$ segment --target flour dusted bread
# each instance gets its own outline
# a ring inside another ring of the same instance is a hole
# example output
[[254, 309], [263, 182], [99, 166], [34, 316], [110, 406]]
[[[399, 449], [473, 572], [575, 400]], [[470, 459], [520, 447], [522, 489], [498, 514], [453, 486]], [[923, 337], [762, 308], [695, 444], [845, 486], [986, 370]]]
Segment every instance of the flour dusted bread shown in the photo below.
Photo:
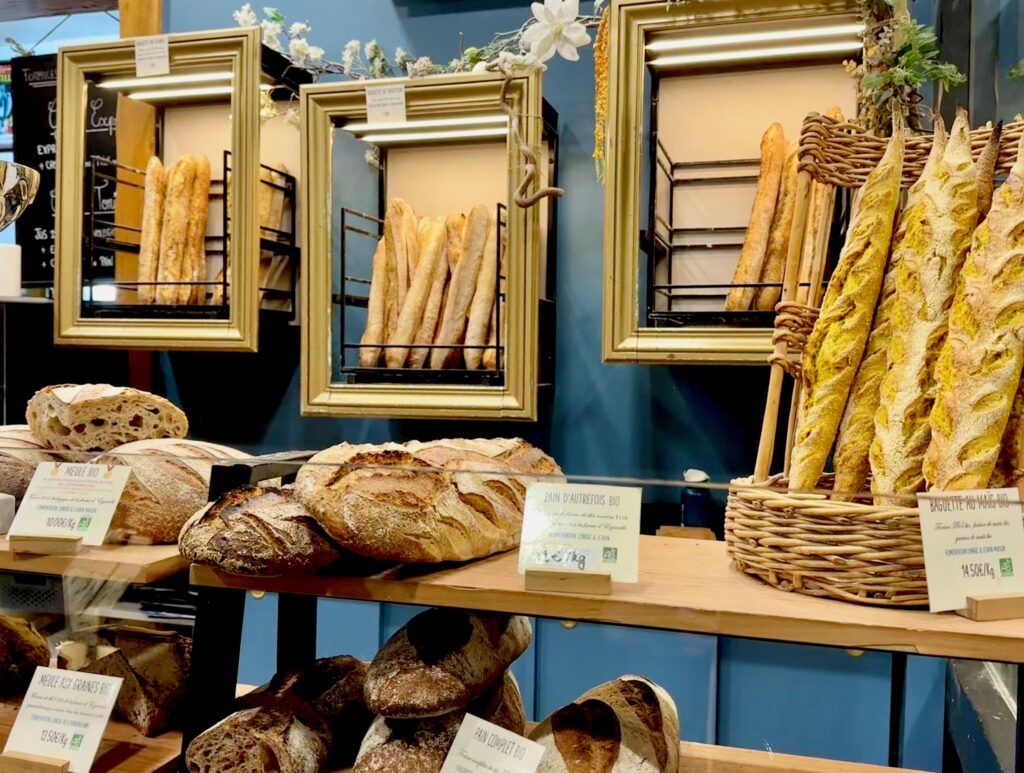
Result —
[[484, 346], [487, 342], [488, 325], [493, 316], [494, 305], [497, 294], [498, 268], [497, 231], [495, 218], [489, 217], [484, 251], [473, 298], [469, 309], [465, 337], [465, 343], [467, 347], [463, 352], [467, 368], [476, 369], [480, 366], [484, 350]]
[[626, 675], [589, 690], [574, 702], [556, 711], [530, 733], [530, 739], [545, 747], [545, 752], [537, 771], [542, 773], [676, 773], [679, 768], [679, 720], [675, 705], [668, 693], [655, 683], [641, 676]]
[[22, 693], [28, 686], [36, 667], [50, 665], [50, 650], [46, 640], [27, 620], [0, 614], [0, 696]]
[[104, 451], [127, 442], [157, 438], [182, 438], [188, 433], [188, 421], [183, 412], [168, 400], [145, 391], [105, 384], [64, 384], [45, 387], [35, 393], [27, 404], [26, 419], [36, 437], [54, 449]]
[[409, 562], [466, 561], [518, 546], [526, 485], [537, 476], [562, 476], [559, 467], [548, 455], [519, 439], [468, 440], [451, 439], [419, 443], [368, 445], [341, 444], [318, 453], [299, 471], [295, 487], [300, 498], [339, 546], [371, 558]]
[[385, 360], [389, 368], [401, 368], [409, 355], [409, 348], [420, 329], [429, 300], [434, 290], [436, 276], [447, 270], [447, 238], [444, 218], [424, 218], [417, 247], [418, 257], [405, 300], [398, 317], [395, 330], [388, 339], [388, 346], [384, 351]]
[[754, 309], [773, 311], [781, 296], [781, 286], [785, 263], [788, 252], [796, 205], [798, 178], [799, 144], [794, 142], [787, 147], [779, 193], [771, 225], [760, 282], [764, 284], [778, 284], [778, 287], [763, 287], [757, 290], [754, 300]]
[[[437, 773], [442, 767], [467, 711], [456, 711], [445, 715], [423, 719], [399, 720], [377, 717], [367, 733], [359, 751], [353, 773]], [[523, 734], [525, 726], [525, 714], [519, 689], [511, 672], [507, 671], [469, 706], [469, 713], [518, 734]]]
[[156, 299], [157, 304], [177, 304], [180, 286], [174, 283], [182, 281], [185, 264], [188, 225], [196, 168], [195, 157], [186, 154], [168, 170], [160, 245], [160, 259], [157, 275], [158, 280], [161, 284], [157, 286]]
[[178, 539], [181, 554], [191, 562], [214, 565], [237, 574], [272, 575], [312, 572], [335, 563], [341, 553], [320, 525], [289, 489], [266, 486], [247, 486], [232, 491], [195, 513], [183, 526]]
[[155, 301], [156, 288], [152, 283], [156, 282], [159, 263], [160, 248], [167, 177], [166, 171], [160, 159], [154, 155], [148, 161], [144, 185], [144, 198], [138, 264], [138, 279], [140, 283], [137, 295], [140, 303], [151, 304]]
[[811, 489], [816, 487], [833, 444], [845, 406], [865, 349], [885, 269], [899, 196], [905, 134], [899, 129], [893, 136], [879, 165], [869, 176], [863, 188], [861, 203], [849, 229], [846, 242], [826, 293], [819, 316], [808, 339], [804, 354], [801, 372], [802, 387], [791, 466], [790, 483], [794, 489]]
[[232, 714], [194, 739], [186, 750], [185, 761], [189, 773], [314, 773], [318, 773], [327, 759], [327, 744], [320, 735], [286, 710], [270, 706], [243, 710]]
[[372, 662], [367, 675], [365, 691], [368, 706], [376, 713], [389, 718], [405, 719], [437, 716], [465, 708], [491, 684], [529, 646], [532, 631], [528, 618], [522, 616], [434, 607], [417, 615], [391, 637]]
[[228, 447], [200, 441], [172, 439], [134, 441], [112, 449], [108, 455], [98, 457], [92, 461], [101, 464], [113, 463], [129, 466], [131, 471], [112, 521], [110, 539], [141, 542], [174, 543], [189, 517], [206, 504], [212, 465], [219, 461], [250, 458], [247, 454]]
[[[188, 200], [188, 211], [185, 244], [180, 281], [185, 282], [200, 282], [206, 279], [206, 264], [205, 237], [207, 228], [211, 174], [210, 160], [204, 155], [194, 157], [195, 171], [192, 188]], [[199, 284], [181, 284], [177, 291], [179, 304], [203, 304], [206, 298], [206, 286]]]
[[971, 248], [961, 273], [951, 309], [948, 334], [936, 364], [936, 398], [930, 418], [931, 437], [922, 469], [929, 487], [938, 490], [985, 488], [993, 473], [1024, 363], [1024, 343], [1021, 338], [1024, 321], [1024, 252], [1021, 248], [1021, 233], [1024, 228], [1024, 142], [1020, 142], [1016, 160], [1005, 182], [997, 191], [987, 218], [975, 231]]
[[372, 276], [368, 303], [367, 324], [360, 342], [362, 346], [359, 354], [361, 368], [376, 367], [380, 358], [385, 332], [385, 306], [388, 289], [386, 246], [385, 239], [381, 238], [378, 242], [372, 261]]
[[55, 453], [33, 433], [29, 425], [9, 425], [0, 427], [0, 492], [10, 494], [19, 504], [39, 463], [51, 461], [61, 461], [61, 456]]

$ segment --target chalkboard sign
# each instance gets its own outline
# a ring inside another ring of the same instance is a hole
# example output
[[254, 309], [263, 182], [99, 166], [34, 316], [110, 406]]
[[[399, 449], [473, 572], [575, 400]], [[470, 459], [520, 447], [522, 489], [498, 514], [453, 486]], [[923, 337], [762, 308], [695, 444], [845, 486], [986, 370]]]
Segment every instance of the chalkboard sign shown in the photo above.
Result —
[[[55, 55], [14, 58], [11, 65], [15, 161], [39, 170], [41, 175], [40, 189], [35, 201], [15, 224], [17, 242], [22, 248], [22, 286], [27, 287], [52, 287], [54, 274], [56, 191], [56, 138], [57, 61]], [[104, 219], [113, 219], [115, 186], [105, 179], [94, 188], [89, 179], [89, 157], [94, 154], [112, 158], [116, 157], [116, 126], [117, 92], [102, 90], [90, 85], [86, 119], [86, 172], [84, 215], [87, 234], [91, 208], [97, 205], [97, 215], [104, 212]], [[113, 278], [113, 255], [91, 256], [95, 278]], [[97, 227], [97, 234], [113, 236], [113, 228]]]

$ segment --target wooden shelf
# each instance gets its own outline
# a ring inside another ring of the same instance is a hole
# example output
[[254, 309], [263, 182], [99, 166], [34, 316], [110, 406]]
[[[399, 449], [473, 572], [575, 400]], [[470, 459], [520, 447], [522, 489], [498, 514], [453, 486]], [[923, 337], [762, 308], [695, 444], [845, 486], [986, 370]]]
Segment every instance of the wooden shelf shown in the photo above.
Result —
[[940, 656], [1024, 663], [1024, 620], [975, 622], [951, 613], [933, 615], [925, 611], [879, 608], [783, 592], [732, 569], [722, 542], [643, 536], [640, 543], [639, 583], [615, 585], [611, 596], [567, 594], [524, 590], [524, 578], [517, 573], [517, 553], [513, 551], [471, 563], [446, 567], [402, 565], [368, 577], [293, 576], [270, 578], [242, 577], [197, 564], [191, 567], [191, 580], [194, 585], [280, 592], [359, 600], [481, 609], [708, 634]]
[[11, 552], [6, 537], [0, 537], [0, 572], [24, 572], [60, 576], [76, 576], [131, 583], [150, 583], [185, 571], [188, 565], [185, 559], [179, 553], [177, 545], [108, 545], [84, 548], [79, 554], [71, 556], [56, 556], [17, 554]]
[[[169, 773], [175, 770], [180, 753], [182, 738], [180, 731], [169, 731], [152, 738], [143, 736], [127, 723], [112, 719], [108, 725], [90, 773], [106, 773], [114, 771], [118, 773]], [[18, 701], [1, 701], [0, 706], [0, 749], [4, 747], [17, 713]]]

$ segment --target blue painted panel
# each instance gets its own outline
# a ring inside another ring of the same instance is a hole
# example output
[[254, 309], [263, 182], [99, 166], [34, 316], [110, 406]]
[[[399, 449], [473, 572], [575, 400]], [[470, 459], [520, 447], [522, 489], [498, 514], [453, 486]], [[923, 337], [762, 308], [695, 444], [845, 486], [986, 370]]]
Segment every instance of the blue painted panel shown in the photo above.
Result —
[[318, 605], [317, 657], [325, 657], [344, 654], [353, 656], [366, 661], [372, 660], [378, 649], [379, 630], [382, 605], [376, 603], [320, 598]]
[[713, 743], [715, 715], [715, 674], [716, 640], [711, 637], [599, 624], [581, 623], [571, 630], [565, 628], [560, 621], [541, 619], [535, 627], [535, 644], [537, 648], [537, 717], [543, 718], [596, 685], [629, 673], [643, 675], [657, 682], [672, 695], [680, 714], [681, 736], [687, 740]]
[[260, 685], [268, 681], [276, 671], [277, 594], [267, 594], [261, 598], [255, 598], [251, 592], [246, 595], [238, 680], [241, 684]]
[[942, 746], [945, 717], [945, 689], [947, 661], [941, 658], [923, 657], [909, 657], [908, 662], [904, 721], [902, 766], [906, 768], [933, 771], [941, 771], [942, 759]]

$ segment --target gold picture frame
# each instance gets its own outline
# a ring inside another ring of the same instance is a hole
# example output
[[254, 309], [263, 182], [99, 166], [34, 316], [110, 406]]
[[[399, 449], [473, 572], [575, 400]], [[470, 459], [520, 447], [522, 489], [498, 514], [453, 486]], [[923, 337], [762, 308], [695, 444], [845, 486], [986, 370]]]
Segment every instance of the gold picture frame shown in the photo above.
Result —
[[259, 93], [261, 73], [260, 29], [254, 27], [168, 35], [169, 62], [172, 74], [176, 68], [231, 67], [231, 210], [231, 258], [228, 275], [231, 299], [228, 319], [83, 316], [83, 232], [85, 147], [84, 135], [87, 107], [87, 79], [135, 77], [135, 42], [131, 39], [60, 48], [58, 59], [57, 131], [58, 143], [55, 290], [55, 344], [167, 350], [203, 350], [255, 351], [257, 347], [259, 296], [258, 290], [259, 234], [257, 218], [257, 182], [259, 178]]
[[[304, 85], [300, 93], [302, 148], [301, 183], [303, 249], [301, 295], [302, 324], [301, 379], [301, 411], [305, 416], [351, 416], [536, 420], [538, 407], [538, 351], [540, 271], [541, 267], [539, 206], [524, 209], [511, 202], [523, 173], [522, 160], [509, 135], [506, 141], [507, 174], [507, 266], [503, 384], [340, 383], [333, 378], [339, 343], [333, 340], [333, 262], [337, 246], [332, 241], [332, 168], [334, 128], [338, 122], [367, 120], [366, 83], [357, 82]], [[484, 72], [389, 80], [387, 84], [404, 84], [406, 119], [433, 118], [439, 114], [473, 116], [484, 111], [500, 111], [500, 94], [504, 75]], [[523, 141], [534, 147], [541, 145], [543, 135], [541, 72], [517, 72], [506, 93], [518, 120]]]
[[704, 0], [699, 3], [668, 4], [663, 0], [610, 0], [607, 148], [604, 219], [604, 259], [602, 357], [604, 362], [642, 364], [765, 364], [771, 349], [772, 328], [702, 327], [648, 327], [640, 325], [641, 277], [641, 257], [638, 236], [644, 226], [641, 211], [641, 190], [644, 162], [641, 138], [645, 130], [647, 104], [645, 98], [646, 43], [650, 35], [740, 23], [801, 21], [809, 17], [850, 17], [859, 11], [854, 0], [824, 0], [812, 3], [789, 0]]

